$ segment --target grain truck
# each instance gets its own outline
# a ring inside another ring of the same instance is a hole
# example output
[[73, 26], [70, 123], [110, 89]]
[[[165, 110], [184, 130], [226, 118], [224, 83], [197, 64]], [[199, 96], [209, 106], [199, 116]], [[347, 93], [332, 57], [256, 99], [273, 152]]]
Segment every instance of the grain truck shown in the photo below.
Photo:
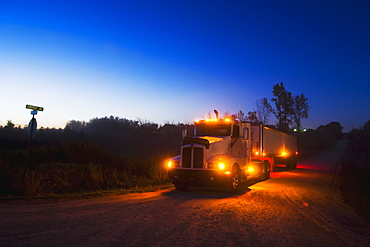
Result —
[[295, 168], [297, 160], [296, 157], [297, 152], [296, 137], [287, 134], [267, 127], [260, 124], [245, 122], [229, 118], [219, 119], [216, 114], [216, 118], [200, 120], [194, 122], [193, 131], [186, 129], [183, 132], [183, 137], [181, 145], [181, 154], [170, 159], [167, 165], [169, 178], [177, 190], [182, 191], [187, 190], [189, 186], [202, 187], [216, 186], [217, 187], [225, 187], [228, 192], [233, 193], [237, 190], [239, 183], [244, 180], [253, 179], [260, 181], [268, 179], [273, 168], [278, 165], [284, 165], [289, 168]]

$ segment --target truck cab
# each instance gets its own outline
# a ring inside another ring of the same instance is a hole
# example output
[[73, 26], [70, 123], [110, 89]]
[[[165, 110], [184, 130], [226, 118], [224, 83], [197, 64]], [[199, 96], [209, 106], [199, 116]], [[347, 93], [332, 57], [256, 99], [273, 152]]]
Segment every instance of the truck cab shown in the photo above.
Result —
[[251, 123], [245, 123], [228, 118], [222, 119], [215, 118], [211, 119], [199, 120], [194, 122], [194, 133], [189, 133], [185, 130], [183, 134], [183, 138], [181, 146], [181, 154], [171, 159], [168, 163], [168, 173], [170, 181], [174, 184], [177, 190], [182, 191], [186, 190], [190, 186], [195, 186], [199, 187], [206, 186], [221, 186], [226, 188], [228, 192], [235, 192], [240, 181], [255, 178], [263, 180], [268, 178], [270, 173], [270, 166], [265, 162], [258, 160], [252, 160], [250, 135], [251, 127]]

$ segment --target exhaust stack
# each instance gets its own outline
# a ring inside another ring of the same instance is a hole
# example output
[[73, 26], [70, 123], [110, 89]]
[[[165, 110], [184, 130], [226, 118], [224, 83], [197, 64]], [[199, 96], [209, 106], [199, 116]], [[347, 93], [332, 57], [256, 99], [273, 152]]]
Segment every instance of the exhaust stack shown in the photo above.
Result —
[[219, 115], [219, 114], [217, 110], [214, 110], [214, 111], [216, 118], [217, 120]]

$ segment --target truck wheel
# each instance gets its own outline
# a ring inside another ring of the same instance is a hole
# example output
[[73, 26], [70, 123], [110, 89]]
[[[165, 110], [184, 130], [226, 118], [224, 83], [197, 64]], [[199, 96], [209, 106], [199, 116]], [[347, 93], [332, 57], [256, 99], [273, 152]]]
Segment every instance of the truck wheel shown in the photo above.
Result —
[[293, 161], [292, 165], [292, 168], [296, 168], [297, 166], [297, 159], [295, 158], [293, 158], [292, 163]]
[[239, 182], [239, 173], [237, 168], [238, 167], [234, 165], [231, 171], [230, 177], [226, 185], [226, 188], [229, 193], [235, 193], [237, 189]]
[[293, 158], [288, 158], [286, 161], [286, 168], [289, 169], [293, 169], [294, 167], [294, 162]]
[[260, 163], [259, 167], [260, 166], [259, 181], [261, 181], [265, 180], [266, 172], [266, 167], [264, 162], [260, 162]]
[[292, 160], [288, 159], [286, 161], [286, 168], [289, 169], [291, 168], [291, 161]]
[[176, 190], [181, 191], [187, 191], [188, 187], [188, 185], [186, 184], [180, 183], [176, 183], [174, 184], [176, 189]]
[[270, 164], [269, 162], [265, 160], [264, 162], [265, 166], [265, 175], [264, 180], [266, 180], [270, 178], [270, 171], [271, 173], [270, 168]]
[[286, 164], [286, 168], [291, 169], [292, 169], [296, 168], [297, 164], [297, 162], [295, 158], [293, 157], [292, 157], [288, 159]]

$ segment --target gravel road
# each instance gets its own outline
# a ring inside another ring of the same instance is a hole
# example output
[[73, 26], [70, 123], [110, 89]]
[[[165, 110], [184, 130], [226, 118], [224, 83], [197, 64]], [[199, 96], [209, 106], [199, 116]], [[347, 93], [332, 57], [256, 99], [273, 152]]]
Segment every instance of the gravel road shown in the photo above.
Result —
[[278, 168], [272, 173], [272, 178], [266, 181], [257, 183], [242, 183], [239, 192], [232, 196], [217, 188], [191, 188], [186, 192], [181, 192], [171, 189], [155, 192], [54, 202], [53, 201], [0, 201], [0, 246], [172, 246], [370, 246], [370, 226], [343, 202], [336, 184], [336, 175], [340, 167], [339, 160], [348, 143], [343, 139], [336, 147], [321, 155], [311, 159], [299, 162], [297, 169], [289, 170]]

